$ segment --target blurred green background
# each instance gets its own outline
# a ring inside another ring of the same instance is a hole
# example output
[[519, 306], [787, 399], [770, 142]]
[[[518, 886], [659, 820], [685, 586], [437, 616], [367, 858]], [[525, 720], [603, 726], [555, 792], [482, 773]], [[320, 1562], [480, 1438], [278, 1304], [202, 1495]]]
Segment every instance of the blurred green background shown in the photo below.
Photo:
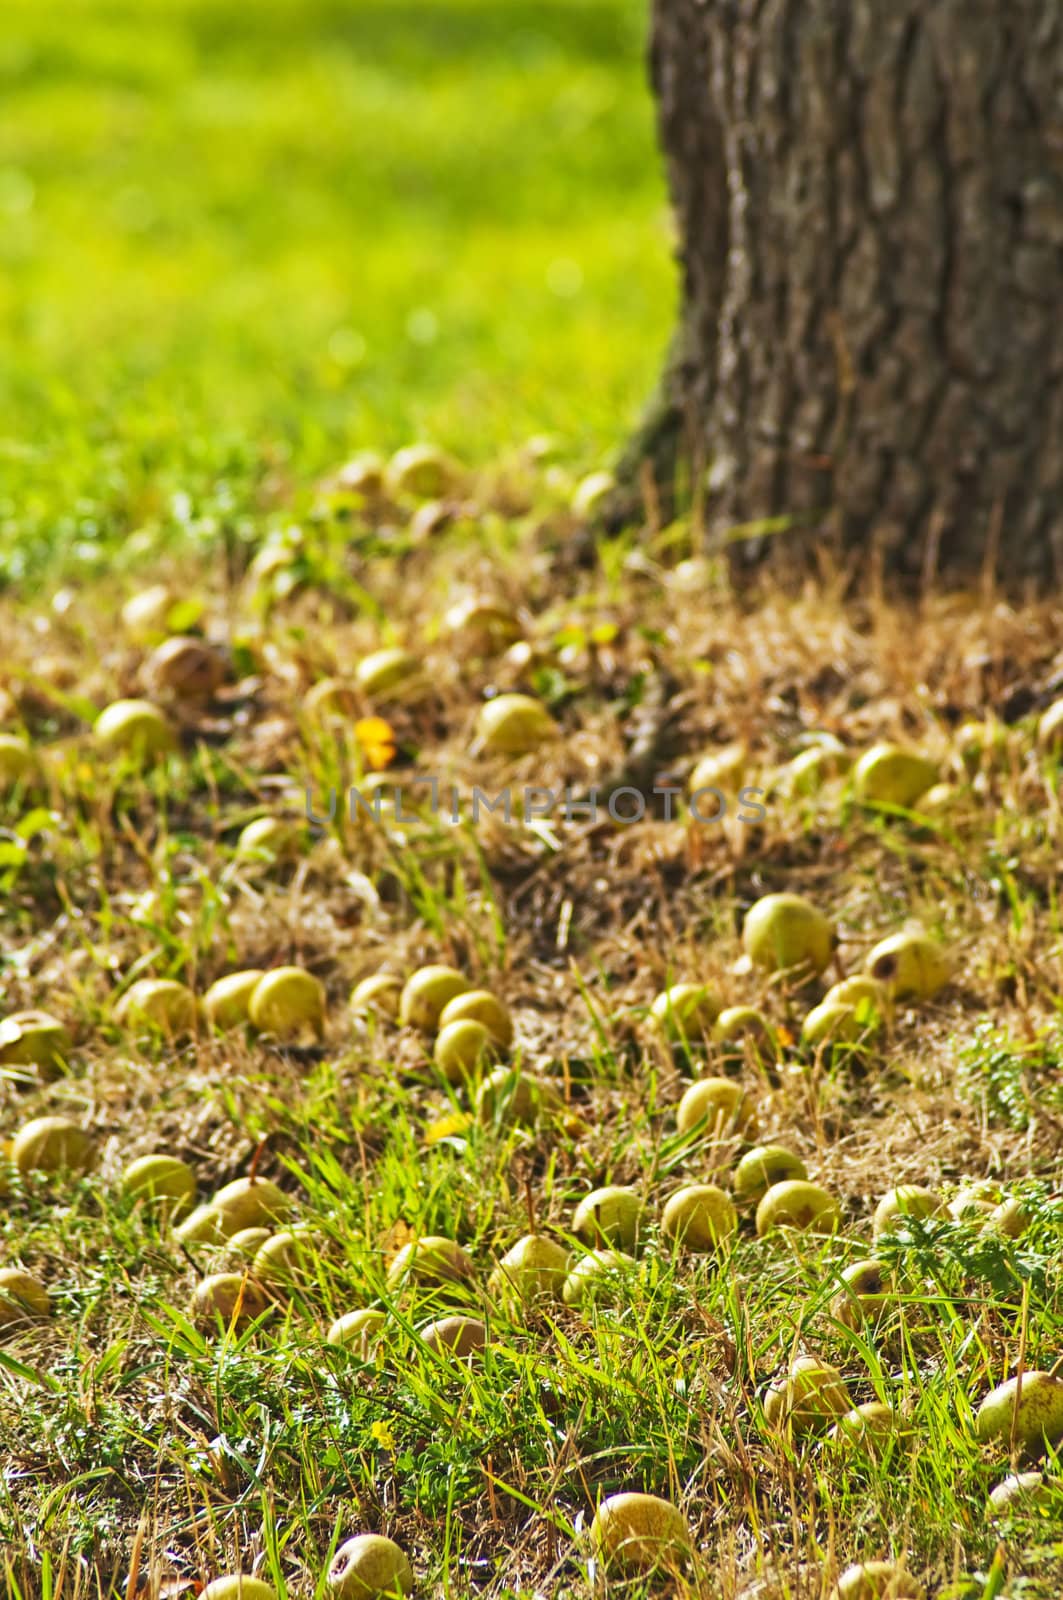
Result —
[[11, 580], [105, 565], [199, 526], [253, 516], [265, 474], [300, 481], [358, 447], [433, 437], [474, 463], [540, 430], [561, 433], [574, 460], [591, 464], [620, 439], [649, 392], [662, 355], [676, 300], [668, 218], [644, 69], [645, 0], [58, 0], [4, 0], [0, 54], [0, 577]]

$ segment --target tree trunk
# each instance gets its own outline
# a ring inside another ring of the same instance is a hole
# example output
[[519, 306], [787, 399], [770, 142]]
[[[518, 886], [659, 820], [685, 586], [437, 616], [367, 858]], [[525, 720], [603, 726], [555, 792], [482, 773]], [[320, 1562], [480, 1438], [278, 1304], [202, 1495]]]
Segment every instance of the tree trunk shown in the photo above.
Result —
[[[832, 543], [842, 559], [865, 564], [870, 554], [900, 575], [999, 573], [1042, 581], [1063, 576], [1063, 0], [654, 0], [651, 69], [681, 244], [683, 313], [657, 403], [628, 457], [648, 459], [666, 480], [677, 456], [695, 469], [709, 529], [741, 557]], [[774, 537], [741, 528], [774, 516], [785, 520]]]

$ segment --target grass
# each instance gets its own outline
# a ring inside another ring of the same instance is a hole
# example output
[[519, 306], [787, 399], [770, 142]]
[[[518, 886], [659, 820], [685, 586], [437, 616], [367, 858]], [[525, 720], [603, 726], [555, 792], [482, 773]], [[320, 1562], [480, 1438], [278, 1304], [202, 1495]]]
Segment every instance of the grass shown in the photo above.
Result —
[[[9, 1600], [171, 1600], [225, 1573], [253, 1572], [290, 1600], [324, 1599], [329, 1558], [354, 1533], [383, 1531], [404, 1547], [424, 1596], [825, 1600], [850, 1561], [896, 1557], [927, 1594], [952, 1600], [1056, 1600], [1063, 1585], [1059, 1445], [1042, 1462], [1051, 1498], [989, 1517], [988, 1491], [1024, 1459], [1010, 1438], [979, 1441], [976, 1407], [1009, 1374], [1056, 1366], [1062, 1351], [1060, 752], [1037, 742], [1037, 715], [1058, 693], [1059, 608], [937, 600], [899, 611], [875, 597], [732, 595], [689, 520], [598, 541], [571, 508], [575, 480], [624, 434], [658, 367], [675, 294], [641, 55], [640, 4], [266, 0], [251, 11], [217, 0], [8, 0], [0, 49], [0, 563], [0, 1267], [37, 1275], [53, 1314], [33, 1321], [0, 1299], [0, 1570]], [[401, 980], [424, 962], [448, 962], [504, 1000], [516, 1029], [505, 1063], [553, 1090], [554, 1111], [515, 1125], [434, 1069], [431, 1036], [349, 1008], [351, 986], [381, 969]], [[211, 1319], [194, 1298], [210, 1273], [233, 1270], [249, 1296], [263, 1268], [241, 1250], [192, 1239], [122, 1191], [125, 1167], [154, 1150], [187, 1160], [201, 1201], [252, 1173], [280, 1184], [309, 1245], [299, 1282], [273, 1282], [260, 1317]], [[678, 1250], [661, 1228], [664, 1203], [685, 1182], [731, 1184], [753, 1139], [789, 1147], [841, 1208], [838, 1232], [757, 1234], [751, 1206], [716, 1252]], [[176, 978], [200, 997], [226, 973], [302, 964], [325, 986], [324, 1037], [269, 1038], [246, 1026], [173, 1037], [122, 1017], [119, 1001], [141, 977]], [[606, 1183], [630, 1184], [646, 1208], [633, 1258], [583, 1303], [521, 1306], [491, 1285], [494, 1264], [529, 1229], [586, 1254], [571, 1228], [579, 1200]], [[829, 984], [910, 921], [952, 951], [953, 981], [856, 1051], [801, 1046], [801, 1021]], [[602, 1496], [636, 1488], [669, 1498], [687, 1517], [695, 1553], [684, 1570], [623, 1583], [594, 1563], [587, 1532]], [[783, 888], [809, 895], [838, 930], [835, 964], [807, 987], [751, 970], [739, 930], [758, 897]], [[855, 753], [886, 737], [929, 753], [948, 789], [910, 809], [859, 804], [846, 767], [794, 785], [788, 763], [823, 731]], [[836, 1365], [853, 1403], [887, 1402], [897, 1427], [882, 1447], [777, 1427], [771, 1397], [801, 1353]], [[356, 448], [393, 446], [431, 435], [470, 467], [436, 504], [344, 489], [333, 472]], [[682, 980], [765, 1012], [779, 1049], [725, 1053], [711, 1036], [667, 1044], [649, 1021], [655, 995]], [[565, 806], [592, 785], [683, 788], [700, 756], [737, 744], [722, 822], [698, 822], [683, 799], [629, 824]], [[1021, 1208], [1021, 1232], [941, 1211], [872, 1235], [876, 1204], [897, 1183], [929, 1186], [947, 1203], [970, 1181], [989, 1181]], [[177, 749], [153, 764], [103, 748], [92, 727], [104, 704], [148, 694], [171, 720]], [[498, 690], [537, 695], [560, 734], [521, 758], [483, 749], [477, 713]], [[20, 1128], [39, 1115], [64, 1115], [92, 1135], [94, 1160], [84, 1173], [24, 1171], [9, 1159]], [[675, 1107], [693, 1079], [723, 1073], [743, 1083], [757, 1126], [678, 1132]], [[448, 1291], [391, 1275], [399, 1250], [426, 1233], [461, 1242], [472, 1277]], [[173, 634], [197, 638], [219, 671], [208, 701], [184, 699], [160, 680], [156, 644]], [[364, 694], [355, 667], [371, 650], [397, 644], [423, 667], [418, 696]], [[308, 825], [382, 762], [405, 793], [406, 821], [356, 810]], [[10, 1017], [31, 1007], [58, 1017], [70, 1044], [51, 1068], [17, 1060]], [[425, 1326], [453, 1311], [484, 1321], [485, 1348], [466, 1362], [432, 1351]], [[889, 1287], [882, 1315], [854, 1316], [842, 1273], [875, 1252]], [[483, 648], [450, 612], [478, 596], [498, 606], [512, 637]], [[327, 1342], [334, 1318], [361, 1307], [384, 1314], [379, 1340], [342, 1348]], [[247, 822], [281, 816], [293, 846], [276, 857], [240, 848]], [[141, 634], [119, 610], [154, 583], [167, 589], [160, 626]], [[427, 776], [461, 799], [454, 822], [425, 805]], [[471, 811], [474, 789], [512, 794], [513, 817]], [[738, 821], [740, 786], [763, 790], [762, 820]], [[324, 713], [313, 694], [330, 677], [342, 689], [342, 713]]]
[[0, 53], [0, 341], [0, 570], [13, 582], [63, 568], [78, 574], [183, 538], [189, 521], [240, 526], [285, 486], [364, 446], [391, 448], [426, 434], [479, 463], [528, 434], [558, 431], [576, 458], [591, 462], [615, 445], [651, 388], [674, 309], [674, 276], [642, 58], [645, 18], [640, 0], [561, 0], [550, 5], [451, 0], [413, 7], [398, 0], [265, 0], [254, 12], [216, 0], [9, 1]]

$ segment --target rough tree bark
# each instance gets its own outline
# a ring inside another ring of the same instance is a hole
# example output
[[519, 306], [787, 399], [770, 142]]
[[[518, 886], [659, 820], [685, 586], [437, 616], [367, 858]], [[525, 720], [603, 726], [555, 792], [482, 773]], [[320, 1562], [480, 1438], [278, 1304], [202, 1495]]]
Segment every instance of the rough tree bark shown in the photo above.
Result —
[[687, 458], [706, 487], [705, 518], [720, 536], [766, 516], [793, 515], [795, 529], [733, 546], [749, 557], [815, 537], [862, 561], [876, 545], [886, 567], [905, 575], [946, 569], [964, 576], [998, 562], [1003, 574], [1043, 581], [1063, 576], [1063, 0], [654, 0], [650, 61], [680, 242], [684, 309], [659, 395], [627, 459], [649, 459], [667, 490], [675, 461]]

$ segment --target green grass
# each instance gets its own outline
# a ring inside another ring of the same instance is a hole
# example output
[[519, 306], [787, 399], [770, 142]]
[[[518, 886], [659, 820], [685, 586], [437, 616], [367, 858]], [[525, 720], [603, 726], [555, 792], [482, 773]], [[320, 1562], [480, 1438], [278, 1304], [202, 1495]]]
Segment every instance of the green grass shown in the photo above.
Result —
[[264, 0], [252, 10], [229, 0], [7, 0], [0, 60], [0, 573], [37, 573], [57, 554], [74, 569], [107, 564], [120, 540], [178, 539], [189, 517], [236, 521], [284, 498], [284, 483], [320, 471], [358, 445], [391, 446], [429, 434], [476, 463], [533, 432], [559, 431], [577, 457], [591, 459], [616, 444], [650, 388], [675, 304], [665, 205], [642, 58], [646, 18], [641, 0], [559, 0], [543, 4], [456, 0]]

